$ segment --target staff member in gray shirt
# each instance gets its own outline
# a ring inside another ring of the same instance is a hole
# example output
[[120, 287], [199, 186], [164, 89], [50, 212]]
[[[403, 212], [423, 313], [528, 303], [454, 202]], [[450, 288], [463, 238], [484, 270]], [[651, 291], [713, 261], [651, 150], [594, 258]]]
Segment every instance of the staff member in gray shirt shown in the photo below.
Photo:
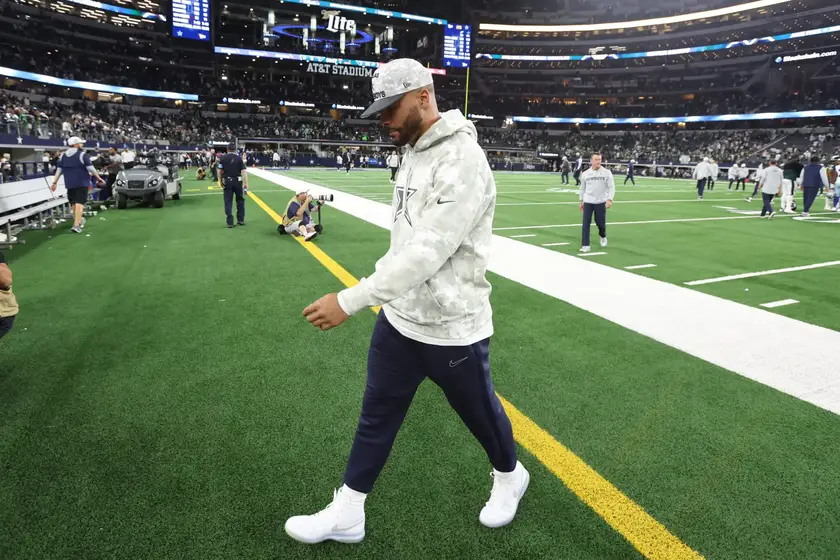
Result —
[[773, 219], [775, 215], [772, 206], [772, 201], [775, 195], [781, 195], [782, 191], [782, 182], [784, 178], [783, 170], [778, 167], [775, 159], [771, 159], [767, 168], [763, 169], [758, 186], [761, 189], [763, 201], [763, 205], [761, 217], [768, 215], [768, 219]]
[[581, 252], [590, 252], [590, 229], [593, 213], [599, 230], [601, 247], [607, 247], [606, 224], [606, 209], [611, 208], [615, 193], [615, 183], [611, 171], [601, 166], [601, 154], [595, 152], [591, 157], [591, 167], [584, 172], [581, 177], [580, 194], [580, 209], [583, 213], [583, 224]]

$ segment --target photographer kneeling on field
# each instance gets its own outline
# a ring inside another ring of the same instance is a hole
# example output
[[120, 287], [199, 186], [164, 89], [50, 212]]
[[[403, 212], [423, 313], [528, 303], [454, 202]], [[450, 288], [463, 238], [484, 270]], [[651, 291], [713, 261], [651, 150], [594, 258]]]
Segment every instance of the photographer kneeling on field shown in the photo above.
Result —
[[294, 196], [289, 202], [283, 215], [283, 226], [286, 232], [290, 234], [298, 234], [303, 237], [305, 241], [309, 241], [316, 237], [321, 229], [320, 225], [315, 225], [311, 218], [311, 211], [324, 204], [318, 201], [317, 205], [307, 191], [301, 191]]

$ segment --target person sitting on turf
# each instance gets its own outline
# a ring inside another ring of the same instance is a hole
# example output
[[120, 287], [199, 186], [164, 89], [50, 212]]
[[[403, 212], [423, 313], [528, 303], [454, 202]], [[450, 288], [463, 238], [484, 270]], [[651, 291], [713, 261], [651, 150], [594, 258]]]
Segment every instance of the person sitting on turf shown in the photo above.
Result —
[[19, 308], [16, 299], [12, 290], [12, 272], [6, 263], [2, 251], [0, 251], [0, 340], [12, 329]]
[[316, 209], [316, 204], [306, 190], [301, 190], [290, 200], [282, 217], [283, 223], [286, 233], [293, 234], [297, 234], [303, 237], [305, 241], [310, 241], [316, 237], [320, 228], [313, 223], [310, 215], [312, 210]]
[[204, 180], [206, 177], [206, 171], [204, 167], [205, 166], [201, 166], [197, 168], [196, 175], [196, 179], [199, 180]]

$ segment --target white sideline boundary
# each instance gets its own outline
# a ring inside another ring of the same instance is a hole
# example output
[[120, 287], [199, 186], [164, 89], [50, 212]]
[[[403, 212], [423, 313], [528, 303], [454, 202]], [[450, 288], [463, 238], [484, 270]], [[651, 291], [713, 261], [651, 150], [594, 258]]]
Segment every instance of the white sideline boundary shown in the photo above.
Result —
[[[501, 276], [560, 300], [669, 346], [834, 413], [840, 415], [840, 384], [835, 350], [840, 347], [840, 332], [810, 324], [774, 313], [604, 265], [585, 259], [500, 236], [494, 235], [489, 270]], [[260, 169], [248, 169], [249, 173], [291, 190], [304, 186], [320, 193], [337, 195], [331, 206], [385, 229], [391, 226], [391, 207], [350, 194]], [[782, 352], [769, 352], [761, 345], [743, 343], [744, 333], [759, 332], [778, 332], [795, 341]]]
[[[608, 222], [607, 226], [656, 224], [671, 223], [683, 223], [713, 221], [738, 220], [747, 219], [762, 219], [759, 213], [754, 215], [725, 216], [715, 217], [666, 219], [638, 221], [614, 222]], [[527, 230], [534, 229], [544, 229], [574, 227], [581, 228], [581, 222], [573, 223], [544, 225], [514, 226], [493, 228], [493, 231]], [[777, 215], [777, 218], [793, 218], [799, 216], [792, 214]], [[816, 213], [812, 212], [811, 215], [821, 215], [827, 213]], [[574, 202], [577, 206], [580, 202]]]
[[830, 261], [828, 262], [818, 263], [794, 267], [739, 274], [733, 275], [686, 282], [684, 284], [689, 286], [702, 285], [740, 279], [750, 278], [768, 275], [772, 275], [791, 272], [795, 272], [840, 265], [840, 261]]

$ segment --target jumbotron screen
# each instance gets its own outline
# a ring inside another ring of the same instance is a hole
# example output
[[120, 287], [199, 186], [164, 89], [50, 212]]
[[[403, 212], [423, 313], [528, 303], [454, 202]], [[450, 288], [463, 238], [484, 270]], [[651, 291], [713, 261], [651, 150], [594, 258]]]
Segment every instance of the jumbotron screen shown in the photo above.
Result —
[[172, 31], [174, 37], [204, 41], [210, 41], [210, 0], [172, 0]]

